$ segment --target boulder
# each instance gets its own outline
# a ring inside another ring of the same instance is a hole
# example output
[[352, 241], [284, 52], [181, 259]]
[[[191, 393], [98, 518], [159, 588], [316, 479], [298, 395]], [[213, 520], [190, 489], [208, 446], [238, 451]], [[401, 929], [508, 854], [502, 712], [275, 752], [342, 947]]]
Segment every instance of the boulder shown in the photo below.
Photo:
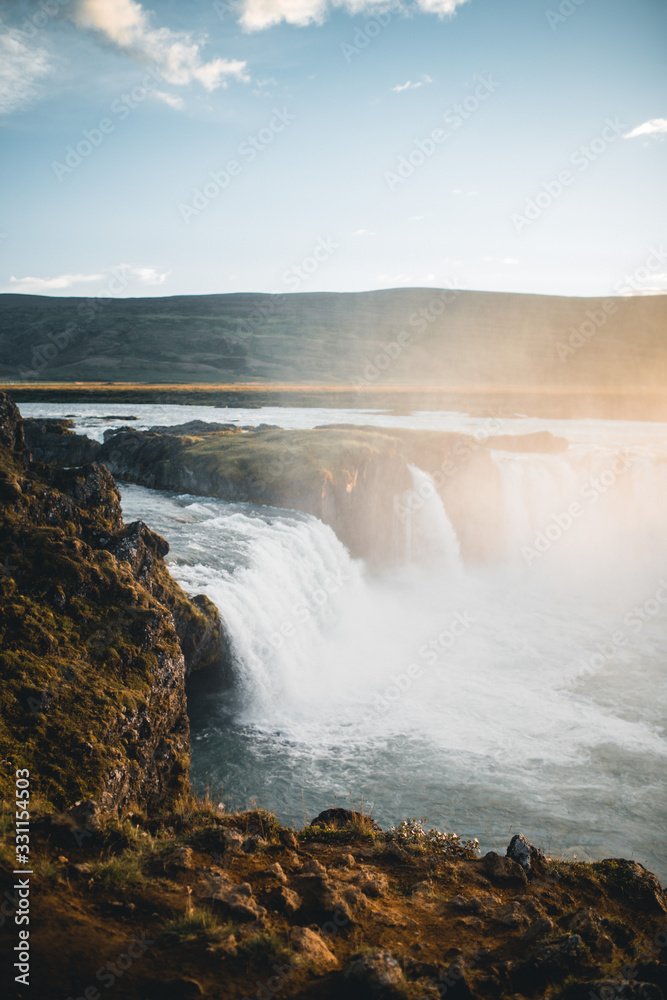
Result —
[[338, 961], [335, 956], [320, 935], [307, 927], [295, 927], [290, 930], [289, 942], [297, 957], [295, 964], [310, 963], [317, 969], [330, 969], [338, 966]]
[[232, 884], [225, 879], [219, 878], [205, 882], [196, 890], [196, 898], [201, 902], [207, 904], [227, 918], [245, 922], [261, 920], [266, 914], [266, 909], [258, 904], [253, 895], [252, 888], [248, 883]]
[[527, 881], [527, 876], [523, 867], [510, 857], [503, 857], [492, 851], [486, 854], [482, 860], [483, 869], [487, 877], [496, 884], [526, 885]]
[[404, 995], [405, 979], [399, 963], [389, 951], [381, 950], [358, 958], [349, 964], [344, 972], [344, 980], [350, 996], [365, 1000], [390, 1000]]
[[514, 861], [522, 867], [529, 879], [532, 878], [534, 871], [534, 865], [546, 861], [545, 854], [527, 841], [523, 834], [520, 833], [513, 836], [507, 849], [506, 856]]
[[364, 815], [358, 812], [341, 808], [332, 808], [323, 811], [311, 821], [310, 826], [338, 829], [342, 829], [361, 826], [365, 829], [371, 830], [375, 832], [381, 832], [381, 827], [369, 816]]

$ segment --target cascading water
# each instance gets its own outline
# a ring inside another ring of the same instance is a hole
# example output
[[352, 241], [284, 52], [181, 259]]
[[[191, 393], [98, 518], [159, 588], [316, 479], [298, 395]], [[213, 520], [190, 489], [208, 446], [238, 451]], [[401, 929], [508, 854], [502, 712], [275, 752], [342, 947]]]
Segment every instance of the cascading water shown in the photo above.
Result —
[[401, 514], [404, 530], [406, 558], [408, 562], [419, 562], [456, 571], [461, 568], [460, 546], [456, 533], [431, 475], [411, 463], [408, 467], [414, 488], [396, 505]]
[[[543, 846], [597, 856], [630, 854], [667, 876], [667, 857], [661, 837], [667, 821], [662, 785], [667, 748], [664, 660], [667, 605], [666, 466], [664, 457], [632, 449], [593, 449], [579, 445], [558, 456], [494, 452], [505, 554], [480, 565], [462, 566], [455, 532], [430, 475], [412, 466], [413, 501], [400, 526], [410, 540], [403, 565], [374, 576], [352, 559], [330, 529], [306, 514], [123, 488], [125, 517], [141, 517], [171, 541], [171, 570], [189, 593], [205, 591], [220, 607], [234, 658], [235, 693], [214, 691], [190, 699], [195, 784], [221, 781], [237, 806], [253, 798], [291, 823], [303, 821], [302, 795], [309, 815], [350, 794], [376, 801], [376, 817], [384, 824], [415, 814], [441, 826], [502, 843], [513, 824]], [[479, 492], [497, 488], [481, 482]]]

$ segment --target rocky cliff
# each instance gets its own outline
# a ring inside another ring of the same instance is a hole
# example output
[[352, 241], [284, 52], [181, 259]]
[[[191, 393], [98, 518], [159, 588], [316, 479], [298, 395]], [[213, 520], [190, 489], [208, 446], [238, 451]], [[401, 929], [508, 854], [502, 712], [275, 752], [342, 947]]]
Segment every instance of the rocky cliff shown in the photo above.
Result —
[[216, 608], [203, 596], [191, 601], [171, 578], [163, 560], [169, 545], [140, 522], [124, 525], [116, 482], [104, 466], [57, 469], [32, 461], [17, 408], [4, 394], [0, 394], [0, 665], [2, 671], [0, 738], [0, 794], [9, 794], [14, 767], [29, 767], [34, 792], [61, 809], [79, 798], [96, 798], [104, 809], [122, 810], [134, 803], [151, 809], [188, 791], [189, 733], [185, 694], [186, 672], [217, 662], [221, 654], [221, 630]]
[[[340, 425], [304, 430], [288, 430], [272, 427], [241, 430], [228, 425], [185, 425], [179, 428], [152, 428], [148, 433], [129, 428], [107, 431], [103, 445], [74, 435], [64, 421], [41, 420], [28, 423], [30, 440], [40, 458], [63, 465], [73, 464], [82, 453], [94, 454], [117, 477], [152, 488], [179, 490], [231, 500], [302, 510], [328, 523], [354, 556], [380, 561], [388, 560], [403, 546], [410, 512], [421, 508], [427, 497], [415, 493], [409, 467], [412, 463], [427, 472], [433, 479], [458, 535], [464, 559], [483, 560], [494, 554], [502, 538], [499, 473], [489, 454], [495, 438], [479, 440], [472, 435]], [[501, 439], [503, 447], [552, 451], [568, 445], [548, 435]]]

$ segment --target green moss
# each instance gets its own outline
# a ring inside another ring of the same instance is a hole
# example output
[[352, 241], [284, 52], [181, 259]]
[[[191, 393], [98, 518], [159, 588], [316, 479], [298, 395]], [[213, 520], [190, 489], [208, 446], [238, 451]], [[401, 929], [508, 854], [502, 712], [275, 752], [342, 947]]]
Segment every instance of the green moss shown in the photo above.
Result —
[[[109, 772], [127, 774], [138, 748], [130, 752], [122, 731], [127, 728], [125, 713], [145, 709], [149, 702], [158, 733], [173, 710], [150, 693], [163, 690], [155, 680], [163, 662], [178, 662], [181, 650], [168, 605], [169, 599], [196, 622], [206, 614], [190, 602], [169, 575], [159, 555], [155, 557], [159, 596], [155, 596], [134, 578], [128, 563], [119, 561], [101, 547], [100, 538], [117, 538], [124, 533], [116, 484], [103, 469], [93, 475], [74, 470], [57, 471], [37, 465], [24, 469], [17, 457], [0, 446], [0, 580], [5, 600], [0, 609], [0, 756], [13, 766], [0, 772], [0, 796], [8, 798], [13, 794], [13, 769], [23, 767], [30, 769], [32, 788], [56, 808], [63, 808], [84, 797], [101, 798], [107, 786]], [[182, 749], [175, 745], [176, 765], [169, 781], [169, 794], [178, 797], [187, 790], [188, 761], [179, 759]], [[20, 485], [11, 502], [6, 502], [7, 488]]]

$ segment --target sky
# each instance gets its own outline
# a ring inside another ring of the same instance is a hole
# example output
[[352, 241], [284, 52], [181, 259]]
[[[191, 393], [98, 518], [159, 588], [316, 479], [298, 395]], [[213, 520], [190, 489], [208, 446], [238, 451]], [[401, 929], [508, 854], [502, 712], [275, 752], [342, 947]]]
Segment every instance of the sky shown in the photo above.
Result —
[[649, 0], [327, 0], [1, 0], [0, 16], [0, 292], [64, 295], [152, 296], [238, 292], [350, 291], [413, 286], [574, 295], [644, 294], [667, 290], [667, 2]]

